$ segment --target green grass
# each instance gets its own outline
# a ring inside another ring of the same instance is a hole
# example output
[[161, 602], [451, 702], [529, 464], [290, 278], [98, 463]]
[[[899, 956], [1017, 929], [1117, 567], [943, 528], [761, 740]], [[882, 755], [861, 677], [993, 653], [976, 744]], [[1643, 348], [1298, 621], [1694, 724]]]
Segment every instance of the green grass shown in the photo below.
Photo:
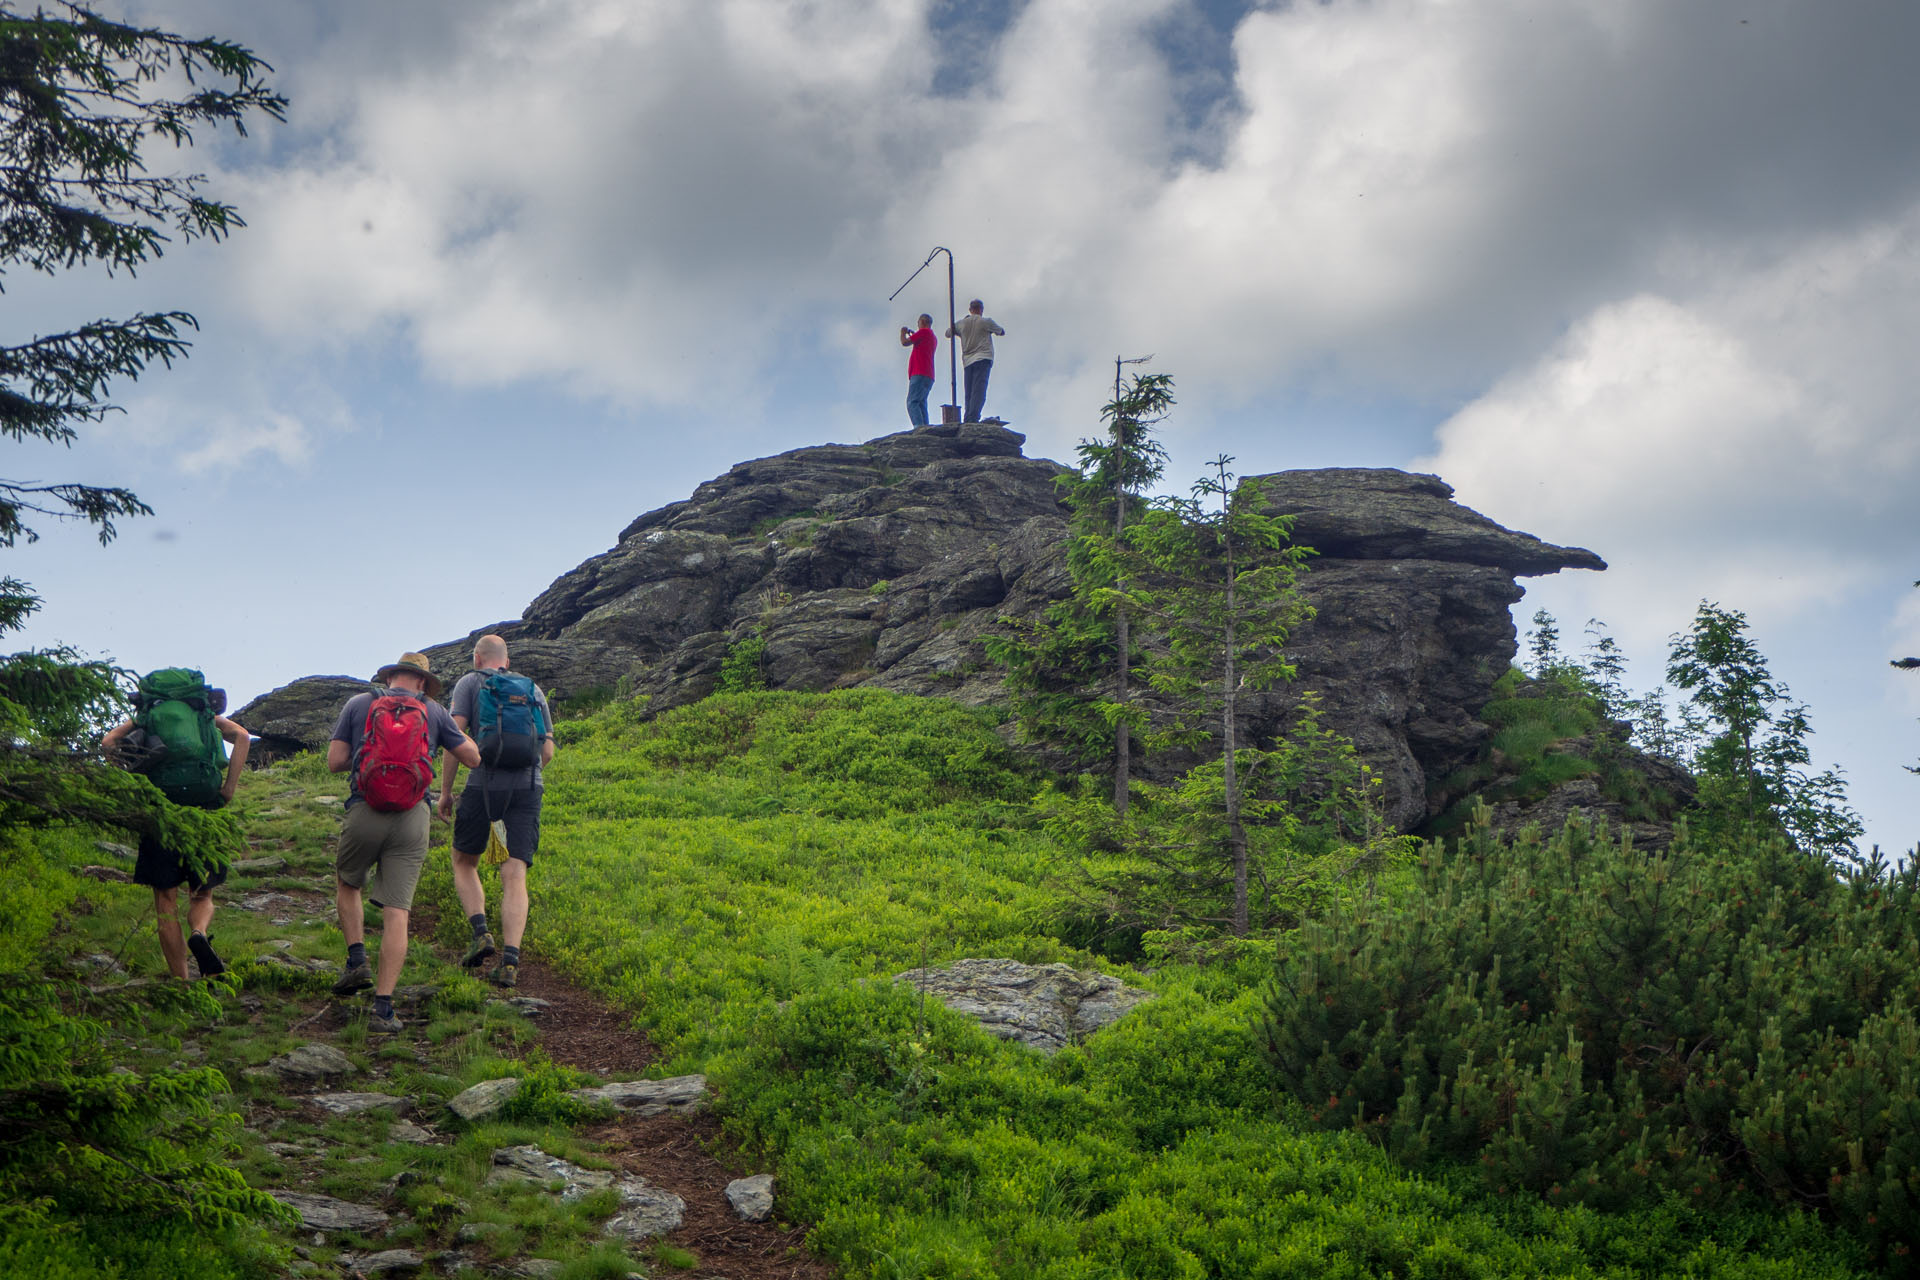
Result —
[[662, 1073], [703, 1068], [717, 1085], [729, 1131], [778, 1165], [782, 1212], [813, 1223], [812, 1245], [858, 1278], [956, 1277], [1609, 1276], [1825, 1277], [1852, 1275], [1852, 1249], [1810, 1220], [1759, 1212], [1707, 1222], [1676, 1208], [1609, 1216], [1481, 1195], [1470, 1180], [1412, 1176], [1356, 1135], [1315, 1133], [1278, 1104], [1249, 1032], [1268, 965], [1258, 956], [1203, 969], [1115, 970], [1160, 997], [1086, 1043], [1047, 1058], [991, 1038], [970, 1021], [887, 980], [900, 969], [978, 955], [1116, 968], [1059, 940], [1070, 911], [1053, 883], [1057, 855], [1031, 823], [1036, 780], [1007, 756], [989, 718], [941, 701], [856, 692], [720, 696], [647, 722], [617, 711], [572, 726], [549, 783], [547, 832], [533, 890], [542, 949], [635, 1014], [667, 1051]]
[[[237, 872], [217, 892], [212, 937], [233, 971], [215, 1005], [180, 1001], [160, 959], [150, 889], [77, 877], [83, 864], [124, 865], [94, 846], [101, 837], [130, 842], [124, 834], [75, 828], [32, 833], [11, 850], [9, 912], [0, 918], [0, 954], [26, 979], [71, 972], [75, 956], [108, 955], [121, 970], [81, 969], [96, 991], [68, 986], [68, 1008], [109, 1024], [113, 1060], [141, 1075], [183, 1067], [216, 1066], [228, 1083], [208, 1124], [230, 1143], [230, 1163], [254, 1187], [303, 1189], [402, 1210], [410, 1216], [376, 1241], [341, 1236], [314, 1247], [308, 1233], [241, 1229], [216, 1235], [130, 1226], [108, 1216], [78, 1221], [63, 1235], [30, 1223], [16, 1230], [0, 1208], [0, 1275], [252, 1278], [287, 1275], [296, 1241], [326, 1266], [346, 1247], [442, 1249], [466, 1220], [497, 1223], [503, 1232], [487, 1246], [502, 1261], [536, 1255], [563, 1262], [565, 1277], [625, 1276], [638, 1265], [631, 1253], [601, 1241], [598, 1227], [614, 1206], [588, 1201], [563, 1206], [540, 1190], [486, 1185], [494, 1148], [531, 1142], [585, 1165], [605, 1162], [573, 1133], [573, 1122], [597, 1116], [565, 1096], [564, 1088], [591, 1081], [528, 1053], [537, 1033], [524, 1016], [491, 999], [499, 994], [454, 964], [467, 930], [454, 899], [442, 823], [415, 904], [437, 908], [451, 936], [439, 951], [416, 931], [402, 983], [433, 988], [406, 1037], [369, 1037], [361, 1017], [330, 1033], [311, 1022], [329, 1004], [332, 974], [282, 966], [272, 955], [341, 963], [344, 948], [332, 905], [332, 844], [338, 828], [345, 783], [314, 756], [300, 756], [246, 775], [231, 811], [250, 840], [252, 857], [282, 859], [269, 869]], [[388, 1140], [394, 1118], [383, 1112], [331, 1119], [306, 1104], [303, 1095], [328, 1089], [373, 1090], [416, 1099], [410, 1119], [455, 1135], [447, 1145], [424, 1146]], [[353, 1060], [353, 1073], [324, 1085], [287, 1086], [248, 1072], [308, 1040], [330, 1043]], [[504, 1075], [523, 1076], [531, 1084], [505, 1120], [466, 1131], [445, 1105], [466, 1086]], [[240, 910], [237, 901], [262, 889], [296, 893], [314, 908], [275, 925], [272, 913]], [[268, 1142], [301, 1144], [305, 1154], [280, 1156], [265, 1149]], [[404, 1169], [418, 1178], [388, 1196], [390, 1180]], [[378, 912], [368, 911], [370, 951], [378, 951]], [[426, 1042], [426, 1062], [415, 1061], [415, 1036]]]

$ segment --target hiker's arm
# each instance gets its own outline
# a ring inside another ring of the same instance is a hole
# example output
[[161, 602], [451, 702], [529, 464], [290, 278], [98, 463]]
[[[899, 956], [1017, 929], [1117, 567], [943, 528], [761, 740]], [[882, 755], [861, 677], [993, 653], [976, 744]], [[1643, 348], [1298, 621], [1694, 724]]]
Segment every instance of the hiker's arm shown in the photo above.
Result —
[[333, 773], [346, 772], [350, 765], [351, 757], [349, 744], [346, 740], [334, 739], [328, 743], [326, 764], [329, 771]]
[[998, 336], [1006, 336], [1006, 331], [995, 322], [989, 322], [991, 326], [991, 332]]
[[[440, 790], [443, 803], [450, 801], [453, 795], [461, 761], [449, 750], [443, 765]], [[467, 717], [456, 714], [452, 716], [453, 724], [464, 734], [468, 734], [469, 726]]]
[[912, 344], [912, 331], [903, 325], [900, 330], [900, 346], [909, 348]]
[[111, 729], [101, 738], [101, 749], [106, 752], [112, 752], [131, 730], [134, 726], [131, 719], [120, 723]]
[[447, 748], [453, 758], [471, 769], [478, 768], [482, 762], [478, 747], [471, 738], [463, 735], [459, 746]]
[[215, 725], [230, 747], [230, 756], [225, 781], [221, 789], [221, 794], [228, 802], [233, 799], [250, 750], [250, 733], [237, 723], [224, 717], [215, 716]]

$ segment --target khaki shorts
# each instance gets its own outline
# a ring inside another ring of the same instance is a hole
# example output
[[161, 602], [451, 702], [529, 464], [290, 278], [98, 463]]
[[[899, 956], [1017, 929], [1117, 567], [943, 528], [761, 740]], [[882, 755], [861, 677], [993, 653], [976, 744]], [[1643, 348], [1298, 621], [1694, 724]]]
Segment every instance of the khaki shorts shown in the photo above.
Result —
[[430, 837], [431, 821], [429, 807], [425, 801], [402, 813], [381, 813], [362, 802], [349, 807], [343, 820], [336, 857], [336, 875], [347, 886], [363, 890], [377, 905], [410, 911], [413, 895], [424, 866]]

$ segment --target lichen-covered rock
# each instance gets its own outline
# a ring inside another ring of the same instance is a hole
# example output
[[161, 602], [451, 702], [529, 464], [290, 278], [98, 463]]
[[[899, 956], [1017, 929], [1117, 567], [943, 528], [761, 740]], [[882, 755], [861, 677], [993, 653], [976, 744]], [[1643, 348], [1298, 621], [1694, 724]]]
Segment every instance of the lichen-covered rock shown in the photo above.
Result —
[[[713, 691], [728, 650], [752, 633], [764, 640], [763, 676], [776, 689], [880, 688], [980, 704], [1004, 698], [1000, 673], [981, 648], [1005, 618], [1033, 619], [1071, 590], [1065, 555], [1067, 516], [1054, 483], [1065, 467], [1022, 455], [1023, 435], [989, 424], [962, 424], [884, 436], [861, 445], [817, 445], [739, 464], [692, 495], [633, 520], [612, 548], [563, 574], [515, 620], [492, 623], [425, 652], [447, 681], [469, 669], [472, 640], [486, 630], [506, 636], [515, 665], [559, 697], [624, 681], [656, 712], [696, 701]], [[1410, 830], [1433, 816], [1427, 786], [1475, 757], [1489, 733], [1477, 716], [1517, 650], [1509, 607], [1523, 596], [1515, 577], [1605, 566], [1595, 554], [1508, 530], [1456, 502], [1441, 479], [1382, 468], [1281, 472], [1257, 477], [1272, 513], [1293, 517], [1295, 542], [1316, 549], [1300, 585], [1316, 614], [1287, 645], [1298, 679], [1245, 700], [1241, 720], [1250, 743], [1269, 744], [1294, 722], [1303, 693], [1319, 695], [1325, 726], [1348, 737], [1382, 782], [1381, 804], [1392, 823]], [[241, 710], [249, 729], [276, 726], [319, 747], [346, 686], [292, 684]], [[1141, 777], [1166, 779], [1192, 761], [1174, 751], [1136, 759]]]
[[980, 1022], [983, 1027], [994, 1034], [1049, 1053], [1082, 1040], [1154, 997], [1152, 992], [1127, 986], [1112, 975], [1076, 970], [1064, 964], [1029, 965], [1007, 959], [963, 959], [946, 966], [912, 970], [896, 975], [896, 979], [940, 999], [945, 1005]]
[[351, 1059], [337, 1048], [323, 1043], [306, 1043], [266, 1063], [267, 1069], [283, 1079], [294, 1080], [321, 1080], [346, 1074], [355, 1070]]
[[342, 1092], [315, 1095], [308, 1100], [313, 1106], [332, 1115], [343, 1116], [357, 1115], [376, 1110], [384, 1110], [397, 1115], [411, 1108], [412, 1099], [374, 1092]]
[[342, 706], [349, 698], [372, 687], [370, 681], [346, 676], [308, 676], [294, 681], [257, 698], [231, 714], [233, 719], [248, 730], [253, 739], [248, 764], [258, 768], [289, 754], [321, 748], [328, 740]]
[[387, 1213], [374, 1207], [348, 1202], [322, 1195], [273, 1189], [268, 1194], [300, 1214], [302, 1227], [310, 1230], [371, 1232], [384, 1228], [390, 1219]]
[[448, 1104], [450, 1110], [463, 1121], [473, 1123], [494, 1115], [519, 1093], [521, 1080], [511, 1077], [482, 1082], [470, 1087], [451, 1099]]
[[653, 1186], [637, 1176], [620, 1176], [605, 1170], [588, 1170], [529, 1145], [495, 1150], [489, 1183], [530, 1182], [560, 1185], [560, 1199], [571, 1202], [595, 1191], [611, 1187], [618, 1198], [620, 1210], [602, 1226], [603, 1234], [635, 1241], [677, 1229], [684, 1222], [685, 1203], [679, 1196]]
[[705, 1076], [696, 1074], [662, 1080], [621, 1082], [572, 1090], [572, 1097], [590, 1104], [608, 1104], [619, 1110], [643, 1116], [652, 1116], [665, 1113], [688, 1114], [701, 1108], [706, 1098]]
[[770, 1174], [760, 1174], [731, 1181], [723, 1191], [738, 1219], [747, 1222], [765, 1222], [771, 1218], [774, 1205], [774, 1176]]

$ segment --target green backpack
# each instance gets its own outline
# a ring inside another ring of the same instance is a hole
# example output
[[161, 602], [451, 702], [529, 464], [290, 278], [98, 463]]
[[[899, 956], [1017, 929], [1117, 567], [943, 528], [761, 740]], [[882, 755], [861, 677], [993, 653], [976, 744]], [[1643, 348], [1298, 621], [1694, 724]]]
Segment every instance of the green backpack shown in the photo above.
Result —
[[142, 759], [139, 767], [173, 803], [211, 809], [222, 807], [221, 790], [227, 766], [223, 740], [216, 725], [211, 692], [199, 670], [176, 668], [155, 671], [143, 678], [133, 700], [135, 729], [139, 732]]

